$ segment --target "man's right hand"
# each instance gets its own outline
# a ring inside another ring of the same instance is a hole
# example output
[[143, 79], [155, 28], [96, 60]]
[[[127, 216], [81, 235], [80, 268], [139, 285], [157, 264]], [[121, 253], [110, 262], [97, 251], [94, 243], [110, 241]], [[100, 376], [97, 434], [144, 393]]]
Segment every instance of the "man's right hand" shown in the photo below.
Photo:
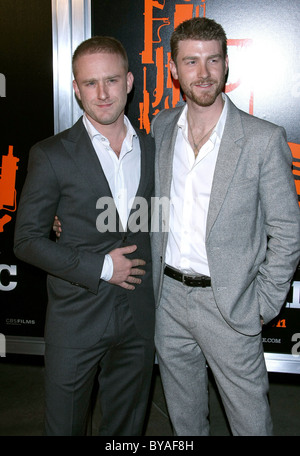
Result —
[[[141, 276], [145, 274], [145, 270], [138, 268], [138, 266], [142, 266], [146, 264], [144, 260], [138, 259], [129, 260], [125, 255], [132, 253], [137, 249], [137, 245], [133, 245], [120, 248], [117, 248], [109, 252], [113, 262], [113, 274], [109, 282], [116, 285], [129, 290], [134, 290], [135, 288], [134, 284], [141, 284], [141, 279], [136, 276]], [[56, 215], [53, 224], [53, 229], [55, 232], [57, 238], [59, 238], [62, 231], [61, 224], [57, 216]]]
[[144, 260], [140, 259], [136, 259], [130, 260], [125, 255], [132, 253], [137, 249], [137, 246], [133, 245], [132, 246], [128, 246], [114, 249], [113, 251], [109, 252], [113, 262], [113, 275], [108, 282], [119, 286], [126, 289], [130, 290], [134, 290], [135, 288], [134, 284], [140, 284], [141, 280], [138, 276], [144, 275], [146, 272], [138, 267], [146, 264]]
[[52, 228], [55, 233], [57, 239], [58, 238], [59, 238], [62, 231], [61, 226], [60, 219], [59, 221], [58, 216], [55, 216], [53, 223], [53, 224]]

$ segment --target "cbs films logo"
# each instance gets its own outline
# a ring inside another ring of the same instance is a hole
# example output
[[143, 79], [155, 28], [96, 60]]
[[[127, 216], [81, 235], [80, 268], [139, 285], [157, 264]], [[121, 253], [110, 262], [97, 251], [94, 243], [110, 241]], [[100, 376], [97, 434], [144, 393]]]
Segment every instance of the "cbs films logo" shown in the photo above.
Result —
[[[17, 265], [12, 265], [0, 264], [0, 291], [11, 291], [15, 289], [18, 283], [13, 279], [17, 274]], [[35, 320], [26, 320], [19, 318], [18, 319], [12, 318], [6, 318], [6, 325], [35, 325]], [[4, 334], [0, 333], [0, 357], [6, 357], [6, 339]]]

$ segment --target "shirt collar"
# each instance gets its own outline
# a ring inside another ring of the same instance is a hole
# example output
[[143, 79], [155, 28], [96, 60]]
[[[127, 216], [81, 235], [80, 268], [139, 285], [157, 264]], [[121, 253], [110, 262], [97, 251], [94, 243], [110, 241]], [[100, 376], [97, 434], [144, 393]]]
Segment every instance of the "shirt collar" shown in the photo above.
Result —
[[[228, 101], [227, 97], [228, 96], [223, 93], [222, 92], [222, 96], [224, 103], [223, 109], [218, 121], [212, 133], [210, 134], [216, 133], [219, 138], [221, 138], [224, 130], [227, 115], [228, 107]], [[180, 116], [177, 124], [179, 128], [181, 128], [186, 136], [187, 138], [188, 133], [188, 129], [187, 114], [188, 108], [187, 104], [186, 104]]]
[[[93, 125], [87, 117], [85, 113], [83, 115], [83, 123], [92, 142], [97, 135], [98, 137], [108, 139], [98, 131]], [[137, 135], [128, 118], [124, 115], [124, 123], [126, 127], [127, 132], [126, 135], [125, 140], [124, 140], [128, 146], [132, 147], [132, 145], [133, 137], [137, 137]]]

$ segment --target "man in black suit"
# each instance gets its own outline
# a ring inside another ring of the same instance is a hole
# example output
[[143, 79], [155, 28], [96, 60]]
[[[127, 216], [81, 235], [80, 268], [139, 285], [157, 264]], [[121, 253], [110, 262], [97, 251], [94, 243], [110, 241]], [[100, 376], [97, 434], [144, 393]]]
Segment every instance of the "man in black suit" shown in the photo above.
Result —
[[[117, 40], [106, 37], [94, 37], [80, 44], [73, 56], [74, 90], [84, 109], [83, 117], [71, 128], [34, 146], [30, 154], [27, 178], [23, 189], [18, 211], [15, 236], [15, 254], [21, 259], [48, 272], [48, 302], [45, 333], [45, 349], [46, 435], [84, 435], [94, 381], [98, 375], [102, 418], [99, 435], [141, 435], [150, 388], [154, 351], [153, 337], [154, 327], [154, 307], [149, 230], [141, 227], [135, 213], [136, 203], [142, 199], [148, 209], [153, 192], [153, 167], [154, 153], [152, 140], [134, 129], [124, 114], [127, 97], [133, 86], [133, 74], [129, 72], [126, 52]], [[56, 214], [65, 227], [57, 243], [48, 238]], [[142, 219], [150, 222], [148, 211]]]

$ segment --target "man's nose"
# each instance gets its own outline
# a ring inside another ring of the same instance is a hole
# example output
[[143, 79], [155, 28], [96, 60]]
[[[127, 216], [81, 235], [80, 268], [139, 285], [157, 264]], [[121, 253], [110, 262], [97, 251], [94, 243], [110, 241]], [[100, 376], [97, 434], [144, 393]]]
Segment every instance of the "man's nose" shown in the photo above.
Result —
[[97, 95], [99, 99], [103, 100], [107, 98], [108, 97], [108, 93], [107, 88], [105, 85], [106, 84], [99, 83], [98, 86]]
[[207, 66], [206, 63], [200, 62], [199, 61], [197, 68], [197, 76], [202, 79], [205, 79], [209, 77], [209, 71]]

